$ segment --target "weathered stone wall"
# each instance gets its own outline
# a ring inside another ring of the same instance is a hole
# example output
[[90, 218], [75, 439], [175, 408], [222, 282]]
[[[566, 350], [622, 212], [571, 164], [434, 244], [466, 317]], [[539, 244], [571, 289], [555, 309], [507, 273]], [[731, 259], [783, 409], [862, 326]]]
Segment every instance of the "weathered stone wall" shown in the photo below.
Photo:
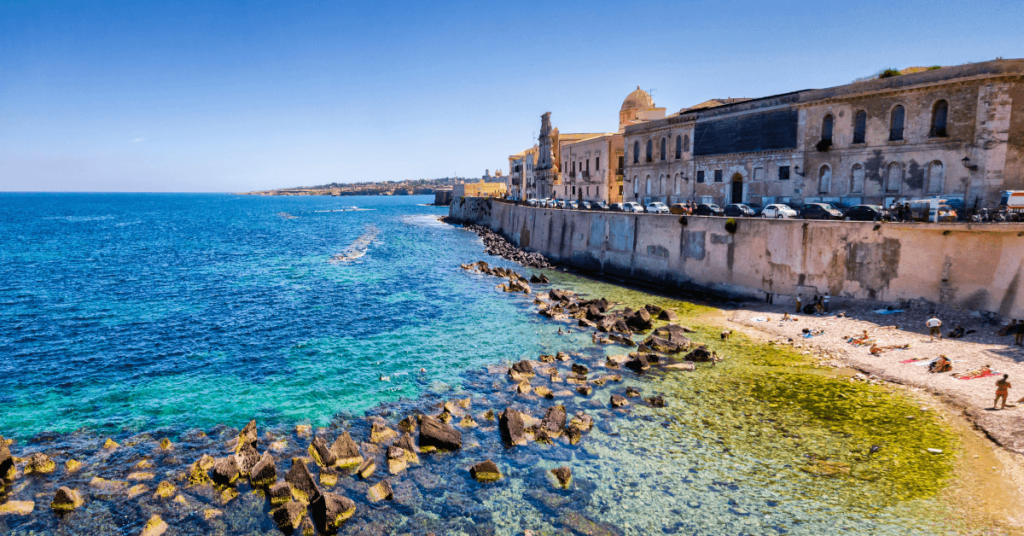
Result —
[[688, 217], [684, 226], [678, 216], [542, 209], [470, 198], [452, 204], [451, 217], [488, 226], [521, 247], [583, 269], [673, 286], [701, 288], [726, 294], [763, 298], [767, 292], [782, 295], [810, 294], [829, 292], [835, 297], [886, 302], [921, 300], [959, 309], [989, 311], [1013, 318], [1024, 318], [1024, 225], [916, 224], [881, 224], [866, 222], [740, 219], [735, 235], [724, 230], [725, 218]]

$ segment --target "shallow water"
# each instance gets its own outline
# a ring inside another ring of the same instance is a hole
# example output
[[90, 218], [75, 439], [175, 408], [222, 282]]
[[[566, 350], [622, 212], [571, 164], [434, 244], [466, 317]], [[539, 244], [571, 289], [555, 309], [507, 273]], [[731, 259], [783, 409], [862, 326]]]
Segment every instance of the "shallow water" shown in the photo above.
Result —
[[[648, 302], [676, 309], [698, 332], [694, 337], [730, 357], [725, 364], [691, 373], [635, 375], [622, 369], [623, 380], [596, 387], [592, 397], [562, 396], [552, 401], [514, 394], [508, 377], [483, 367], [566, 350], [601, 375], [604, 356], [629, 351], [619, 346], [594, 347], [588, 332], [535, 315], [531, 297], [494, 291], [501, 280], [460, 270], [458, 265], [486, 257], [474, 234], [435, 221], [445, 209], [420, 206], [425, 197], [314, 198], [165, 195], [0, 195], [0, 260], [0, 354], [0, 435], [16, 438], [15, 456], [43, 450], [59, 461], [53, 476], [22, 478], [4, 492], [6, 500], [37, 500], [36, 512], [24, 518], [0, 517], [0, 532], [137, 533], [154, 512], [180, 533], [276, 534], [265, 500], [243, 484], [240, 497], [226, 504], [210, 489], [180, 489], [187, 505], [151, 497], [157, 482], [174, 478], [203, 453], [222, 456], [225, 444], [248, 419], [258, 419], [261, 451], [275, 438], [288, 441], [277, 457], [279, 475], [288, 469], [288, 457], [304, 455], [308, 439], [295, 436], [294, 424], [311, 422], [330, 441], [343, 429], [360, 441], [368, 436], [367, 410], [394, 423], [415, 411], [437, 413], [443, 400], [470, 397], [478, 428], [463, 428], [464, 449], [458, 454], [420, 455], [423, 463], [392, 479], [396, 501], [371, 505], [365, 498], [366, 482], [343, 476], [335, 488], [359, 503], [343, 533], [517, 534], [529, 528], [542, 534], [570, 530], [583, 534], [818, 534], [838, 530], [848, 534], [937, 534], [949, 531], [941, 506], [929, 501], [949, 473], [949, 462], [928, 460], [920, 450], [936, 444], [953, 451], [956, 441], [910, 403], [881, 389], [842, 382], [787, 353], [741, 339], [719, 343], [716, 330], [694, 319], [711, 309], [554, 271], [546, 271], [555, 286], [636, 306]], [[576, 446], [563, 441], [505, 449], [483, 411], [513, 405], [537, 417], [555, 403], [593, 415], [597, 426]], [[100, 493], [87, 484], [94, 476], [123, 481], [144, 458], [155, 465], [146, 494]], [[84, 509], [60, 520], [45, 507], [57, 485], [71, 485], [90, 494]], [[607, 397], [624, 393], [626, 385], [665, 395], [670, 407], [654, 410], [635, 398], [629, 410], [610, 410]], [[498, 483], [482, 485], [469, 478], [468, 466], [490, 457], [506, 476]], [[575, 485], [568, 491], [554, 491], [544, 470], [562, 465], [573, 468]], [[822, 461], [849, 470], [833, 478], [812, 474]], [[61, 464], [71, 457], [86, 464], [78, 473], [66, 473]], [[171, 452], [160, 451], [155, 442], [166, 435], [176, 443]], [[107, 436], [123, 444], [112, 452], [100, 448]], [[529, 274], [527, 269], [490, 257], [487, 261]], [[355, 253], [359, 258], [339, 263], [331, 257]], [[374, 210], [333, 212], [353, 205]], [[205, 509], [223, 512], [208, 520]]]

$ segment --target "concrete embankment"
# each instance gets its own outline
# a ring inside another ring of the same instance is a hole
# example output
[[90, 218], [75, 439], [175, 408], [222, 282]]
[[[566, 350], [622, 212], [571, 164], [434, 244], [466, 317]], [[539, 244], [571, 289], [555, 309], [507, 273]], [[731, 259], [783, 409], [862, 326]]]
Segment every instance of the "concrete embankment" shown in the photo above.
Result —
[[675, 287], [687, 287], [730, 295], [763, 299], [768, 294], [790, 297], [829, 293], [839, 302], [848, 299], [893, 303], [906, 300], [918, 300], [958, 309], [985, 311], [1011, 318], [1024, 318], [1024, 224], [911, 224], [833, 221], [739, 219], [734, 233], [726, 230], [726, 218], [558, 210], [528, 207], [479, 198], [457, 198], [450, 207], [451, 219], [485, 225], [526, 250], [539, 252], [553, 260], [589, 271]]

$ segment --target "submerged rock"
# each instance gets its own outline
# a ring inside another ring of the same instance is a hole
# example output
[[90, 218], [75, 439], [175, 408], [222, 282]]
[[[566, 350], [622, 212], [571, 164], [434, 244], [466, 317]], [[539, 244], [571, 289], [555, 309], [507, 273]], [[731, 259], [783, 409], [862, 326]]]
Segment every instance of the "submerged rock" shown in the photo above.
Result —
[[613, 408], [619, 408], [624, 407], [630, 405], [627, 399], [619, 395], [612, 395], [610, 401]]
[[215, 461], [211, 456], [204, 454], [195, 462], [190, 466], [187, 477], [188, 486], [194, 486], [208, 484], [212, 484], [212, 481], [207, 472], [214, 466]]
[[421, 425], [419, 440], [420, 447], [433, 447], [437, 449], [450, 450], [456, 450], [461, 448], [462, 444], [462, 440], [461, 433], [453, 427], [443, 423], [429, 416], [424, 416]]
[[62, 486], [55, 493], [50, 506], [55, 512], [67, 512], [72, 511], [81, 506], [84, 502], [77, 490]]
[[500, 414], [499, 421], [499, 428], [506, 447], [510, 447], [514, 445], [526, 445], [527, 441], [525, 431], [525, 424], [522, 416], [520, 412], [510, 407]]
[[311, 504], [310, 509], [314, 520], [321, 533], [326, 533], [335, 531], [347, 520], [355, 514], [356, 506], [353, 501], [342, 495], [328, 492], [322, 494]]
[[626, 390], [626, 396], [629, 397], [639, 397], [641, 393], [639, 389], [634, 387], [627, 387]]
[[148, 521], [140, 535], [141, 536], [160, 536], [166, 532], [169, 527], [158, 515], [153, 515]]
[[46, 474], [51, 473], [56, 469], [56, 465], [46, 454], [39, 452], [29, 455], [28, 463], [24, 470], [24, 474]]
[[5, 503], [0, 505], [0, 517], [11, 515], [27, 515], [33, 512], [35, 505], [34, 501], [8, 501]]
[[479, 482], [491, 482], [499, 480], [502, 476], [497, 466], [492, 460], [488, 459], [486, 461], [475, 464], [470, 469], [471, 476]]
[[393, 498], [393, 490], [390, 484], [387, 480], [382, 480], [382, 481], [371, 487], [367, 490], [367, 499], [371, 502], [378, 502], [384, 500], [389, 500]]
[[173, 496], [176, 490], [175, 486], [171, 483], [167, 481], [163, 481], [158, 484], [157, 489], [154, 494], [154, 498], [169, 498]]
[[250, 473], [250, 481], [254, 487], [267, 487], [273, 485], [277, 479], [277, 472], [274, 457], [269, 453], [264, 453], [260, 459], [253, 467]]
[[571, 485], [572, 479], [571, 469], [568, 467], [559, 467], [550, 471], [555, 478], [560, 488], [567, 489]]
[[660, 408], [665, 408], [665, 401], [662, 395], [655, 395], [657, 396], [649, 397], [644, 399], [647, 403], [653, 407]]

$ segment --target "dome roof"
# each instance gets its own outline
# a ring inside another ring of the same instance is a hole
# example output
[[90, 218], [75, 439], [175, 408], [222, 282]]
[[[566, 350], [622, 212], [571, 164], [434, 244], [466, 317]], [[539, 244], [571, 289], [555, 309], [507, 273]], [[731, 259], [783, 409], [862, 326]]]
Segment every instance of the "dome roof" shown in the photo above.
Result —
[[624, 101], [621, 108], [621, 111], [632, 109], [646, 109], [654, 107], [654, 101], [648, 93], [637, 86], [637, 89], [629, 94]]

